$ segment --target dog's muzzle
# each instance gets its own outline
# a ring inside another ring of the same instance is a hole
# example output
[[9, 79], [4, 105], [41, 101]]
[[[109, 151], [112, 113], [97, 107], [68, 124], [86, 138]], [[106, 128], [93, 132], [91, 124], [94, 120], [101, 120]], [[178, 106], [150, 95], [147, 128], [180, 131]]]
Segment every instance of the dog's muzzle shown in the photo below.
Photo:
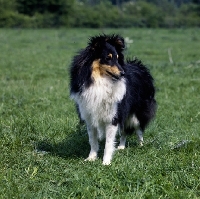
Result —
[[117, 80], [118, 80], [125, 75], [125, 72], [124, 71], [120, 71], [119, 75], [114, 74], [108, 71], [106, 71], [112, 78], [112, 79], [116, 81]]

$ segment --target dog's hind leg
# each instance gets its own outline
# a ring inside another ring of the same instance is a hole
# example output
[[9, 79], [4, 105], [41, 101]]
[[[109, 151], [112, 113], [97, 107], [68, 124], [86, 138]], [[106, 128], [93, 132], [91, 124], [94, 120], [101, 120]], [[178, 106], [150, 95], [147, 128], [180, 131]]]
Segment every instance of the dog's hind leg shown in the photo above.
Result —
[[120, 142], [118, 148], [119, 149], [125, 149], [126, 137], [125, 133], [123, 132], [121, 133]]
[[143, 133], [139, 128], [137, 129], [136, 130], [136, 134], [137, 134], [140, 146], [143, 146]]
[[136, 131], [136, 133], [138, 137], [138, 139], [140, 146], [143, 146], [143, 133], [140, 127], [140, 123], [138, 119], [134, 114], [132, 118], [133, 125]]
[[106, 133], [106, 140], [104, 152], [103, 161], [103, 165], [108, 165], [111, 163], [113, 152], [114, 154], [115, 148], [115, 138], [117, 133], [118, 127], [118, 125], [114, 126], [116, 125], [108, 124], [110, 125], [107, 125], [105, 129]]
[[98, 138], [97, 129], [93, 127], [88, 125], [87, 128], [88, 131], [89, 141], [91, 149], [89, 155], [87, 159], [84, 160], [86, 161], [93, 161], [97, 159], [97, 154], [99, 149]]

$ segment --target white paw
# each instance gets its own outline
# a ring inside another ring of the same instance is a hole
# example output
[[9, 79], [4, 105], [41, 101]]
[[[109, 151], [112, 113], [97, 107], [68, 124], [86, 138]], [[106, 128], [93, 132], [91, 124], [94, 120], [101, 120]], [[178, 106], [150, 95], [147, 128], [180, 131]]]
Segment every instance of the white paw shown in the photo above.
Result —
[[119, 145], [117, 149], [120, 150], [126, 149], [125, 148], [125, 146], [121, 145], [122, 146]]
[[95, 161], [97, 158], [97, 156], [90, 156], [83, 161]]
[[139, 145], [142, 147], [144, 145], [142, 140], [141, 142], [140, 140]]
[[103, 165], [110, 165], [111, 163], [112, 157], [108, 156], [110, 157], [104, 156], [103, 159]]
[[111, 163], [111, 161], [103, 161], [103, 165], [110, 165]]

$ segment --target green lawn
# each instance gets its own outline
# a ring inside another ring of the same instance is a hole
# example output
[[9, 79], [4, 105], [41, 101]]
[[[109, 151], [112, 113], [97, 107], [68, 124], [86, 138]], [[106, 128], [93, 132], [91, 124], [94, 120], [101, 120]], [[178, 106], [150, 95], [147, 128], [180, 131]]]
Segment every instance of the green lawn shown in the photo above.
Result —
[[[0, 198], [4, 199], [57, 198], [100, 198], [121, 199], [144, 198], [191, 199], [200, 198], [200, 29], [178, 29], [174, 30], [154, 29], [107, 29], [103, 30], [81, 29], [39, 30], [0, 29]], [[101, 144], [99, 161], [91, 162], [83, 162], [89, 152], [89, 147], [86, 129], [78, 125], [78, 118], [73, 103], [69, 98], [69, 77], [68, 70], [72, 58], [79, 49], [85, 47], [89, 37], [102, 32], [107, 33], [117, 33], [134, 40], [125, 51], [126, 56], [131, 57], [135, 56], [142, 60], [150, 69], [154, 77], [157, 90], [156, 97], [158, 104], [158, 109], [156, 118], [148, 127], [144, 136], [145, 144], [142, 148], [138, 146], [135, 136], [129, 137], [126, 150], [116, 151], [111, 166], [102, 166], [102, 156], [104, 144]]]

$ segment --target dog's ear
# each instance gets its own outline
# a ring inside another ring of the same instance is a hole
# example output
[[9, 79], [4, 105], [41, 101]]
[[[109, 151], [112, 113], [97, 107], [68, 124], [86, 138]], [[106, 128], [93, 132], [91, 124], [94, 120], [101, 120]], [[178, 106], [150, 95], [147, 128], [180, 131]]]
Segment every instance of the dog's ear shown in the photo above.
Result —
[[123, 37], [122, 37], [118, 35], [111, 35], [109, 39], [108, 38], [108, 43], [109, 43], [115, 47], [117, 51], [121, 51], [120, 52], [124, 50], [125, 46], [125, 43]]
[[115, 47], [117, 51], [123, 51], [125, 47], [125, 43], [123, 37], [122, 37], [118, 35], [108, 35], [102, 34], [104, 35], [101, 35], [93, 37], [90, 38], [88, 43], [89, 45], [92, 50], [98, 50], [102, 49], [106, 42], [110, 43], [111, 45]]
[[89, 40], [88, 44], [91, 49], [95, 51], [99, 51], [101, 49], [103, 49], [101, 48], [105, 45], [106, 37], [105, 35], [98, 35], [100, 36], [91, 37]]
[[125, 43], [123, 38], [117, 35], [115, 41], [115, 48], [121, 51], [124, 50], [125, 46]]

